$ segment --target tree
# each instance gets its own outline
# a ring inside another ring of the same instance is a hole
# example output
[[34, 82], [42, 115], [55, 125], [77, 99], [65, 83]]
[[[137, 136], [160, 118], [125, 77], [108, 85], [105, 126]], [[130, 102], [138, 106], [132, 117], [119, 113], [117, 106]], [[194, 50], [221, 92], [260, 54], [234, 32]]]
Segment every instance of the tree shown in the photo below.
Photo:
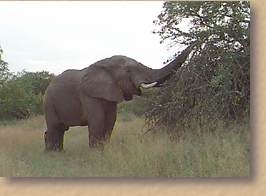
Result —
[[20, 119], [29, 117], [31, 113], [30, 109], [34, 104], [33, 100], [36, 98], [32, 96], [32, 94], [27, 93], [21, 84], [18, 83], [14, 80], [9, 80], [1, 87], [0, 92], [0, 108], [1, 106], [0, 115], [0, 119], [11, 119], [15, 118], [16, 119]]
[[16, 78], [17, 82], [21, 83], [24, 87], [28, 93], [34, 93], [32, 94], [37, 95], [39, 94], [44, 95], [46, 89], [54, 76], [54, 74], [52, 74], [46, 71], [36, 72], [29, 72], [23, 71], [19, 73]]
[[[165, 2], [162, 11], [158, 17], [154, 22], [159, 29], [154, 32], [161, 37], [162, 42], [168, 42], [172, 48], [179, 44], [188, 45], [197, 40], [203, 43], [196, 48], [186, 65], [184, 65], [168, 83], [167, 87], [161, 89], [151, 100], [146, 116], [148, 124], [152, 126], [159, 125], [165, 125], [169, 127], [176, 127], [176, 125], [188, 126], [194, 120], [202, 122], [203, 119], [209, 122], [214, 119], [233, 120], [241, 119], [249, 114], [250, 92], [250, 78], [249, 74], [250, 66], [250, 7], [249, 2], [245, 1], [222, 2], [206, 1], [183, 1], [179, 2]], [[188, 31], [183, 29], [181, 24], [186, 20], [186, 25], [190, 27]]]
[[51, 80], [54, 76], [48, 72], [44, 71], [40, 72], [29, 72], [23, 71], [15, 75], [10, 73], [8, 67], [8, 63], [2, 60], [3, 51], [0, 46], [0, 119], [20, 119], [27, 118], [33, 114], [42, 114], [42, 106], [43, 96], [48, 85]]
[[0, 88], [3, 84], [8, 78], [11, 75], [8, 68], [8, 63], [3, 60], [2, 58], [3, 54], [3, 50], [2, 49], [0, 45]]

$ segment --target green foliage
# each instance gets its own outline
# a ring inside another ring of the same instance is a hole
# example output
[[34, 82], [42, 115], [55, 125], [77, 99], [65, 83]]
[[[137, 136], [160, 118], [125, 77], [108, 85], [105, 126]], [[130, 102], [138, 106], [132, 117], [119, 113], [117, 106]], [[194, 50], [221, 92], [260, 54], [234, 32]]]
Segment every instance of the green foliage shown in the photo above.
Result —
[[0, 92], [1, 108], [0, 115], [0, 119], [6, 119], [15, 118], [19, 119], [29, 117], [30, 112], [27, 107], [24, 106], [31, 104], [31, 95], [26, 92], [21, 85], [11, 80], [12, 81], [8, 81], [1, 87]]
[[20, 78], [13, 77], [13, 78], [5, 82], [0, 89], [0, 104], [1, 108], [0, 113], [0, 119], [10, 119], [14, 118], [18, 119], [27, 118], [32, 114], [41, 114], [42, 112], [42, 105], [43, 97], [41, 93], [37, 94], [34, 94], [33, 87], [31, 88], [24, 83], [20, 80]]
[[154, 89], [149, 89], [142, 92], [143, 93], [142, 96], [135, 96], [131, 101], [123, 102], [118, 105], [118, 113], [122, 113], [121, 114], [126, 116], [129, 114], [133, 114], [137, 116], [142, 116], [148, 108], [147, 106], [148, 100], [151, 96], [156, 90]]
[[135, 98], [132, 100], [127, 102], [123, 102], [119, 104], [118, 108], [118, 112], [124, 115], [131, 114], [137, 115], [138, 116], [142, 116], [140, 115], [144, 114], [145, 110], [145, 103], [142, 98]]
[[8, 64], [8, 63], [4, 61], [0, 58], [0, 87], [2, 86], [5, 81], [9, 78], [11, 74], [9, 73]]
[[10, 73], [8, 69], [8, 64], [2, 60], [0, 62], [0, 120], [15, 119], [20, 119], [27, 118], [33, 114], [42, 114], [42, 105], [44, 92], [52, 78], [54, 74], [50, 74], [46, 71], [38, 72], [28, 72], [24, 71], [15, 75]]
[[21, 83], [24, 87], [26, 91], [35, 95], [44, 95], [46, 89], [54, 75], [46, 71], [38, 72], [30, 72], [22, 71], [22, 72], [18, 74], [16, 78], [17, 82]]
[[[152, 98], [146, 115], [148, 124], [152, 126], [163, 125], [173, 128], [172, 130], [176, 130], [181, 126], [190, 126], [191, 122], [195, 121], [201, 124], [213, 122], [214, 125], [217, 119], [230, 120], [240, 120], [249, 115], [250, 91], [250, 17], [250, 7], [249, 2], [243, 1], [223, 2], [201, 1], [188, 1], [184, 2], [165, 2], [162, 12], [154, 22], [160, 29], [154, 32], [160, 35], [162, 42], [168, 42], [173, 48], [178, 44], [188, 45], [197, 40], [202, 42], [193, 52], [188, 62], [178, 71], [174, 77], [167, 81], [167, 85], [156, 94]], [[181, 24], [184, 19], [191, 22], [186, 26], [190, 26], [189, 30], [184, 30]]]

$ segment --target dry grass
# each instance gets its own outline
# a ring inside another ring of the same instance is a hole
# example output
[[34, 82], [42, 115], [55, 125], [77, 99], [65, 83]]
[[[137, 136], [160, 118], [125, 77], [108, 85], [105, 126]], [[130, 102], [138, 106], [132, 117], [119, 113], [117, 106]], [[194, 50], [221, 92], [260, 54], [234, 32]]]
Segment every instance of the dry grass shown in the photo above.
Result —
[[171, 142], [166, 134], [150, 134], [143, 137], [141, 131], [145, 122], [141, 119], [133, 116], [124, 117], [120, 115], [114, 130], [110, 143], [106, 145], [105, 150], [102, 152], [88, 148], [88, 133], [86, 127], [76, 127], [67, 132], [65, 138], [65, 152], [61, 153], [44, 153], [43, 134], [45, 127], [43, 116], [38, 116], [30, 119], [16, 122], [12, 124], [0, 126], [0, 176], [110, 176], [248, 176], [250, 171], [249, 156], [249, 133], [247, 125], [233, 125], [226, 130], [222, 129], [195, 135], [193, 131], [186, 132], [177, 142]]

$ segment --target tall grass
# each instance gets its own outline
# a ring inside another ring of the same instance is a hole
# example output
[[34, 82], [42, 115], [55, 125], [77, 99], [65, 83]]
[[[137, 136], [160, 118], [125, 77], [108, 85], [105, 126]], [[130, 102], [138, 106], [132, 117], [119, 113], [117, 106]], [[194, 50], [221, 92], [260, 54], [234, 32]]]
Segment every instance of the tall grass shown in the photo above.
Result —
[[220, 176], [248, 176], [250, 171], [249, 154], [249, 131], [247, 125], [240, 125], [234, 124], [226, 129], [220, 127], [216, 130], [197, 133], [196, 129], [185, 132], [177, 141], [171, 141], [166, 133], [149, 134], [143, 135], [143, 130], [144, 122], [141, 118], [133, 116], [126, 120], [120, 115], [114, 129], [110, 143], [106, 144], [104, 151], [100, 151], [88, 148], [88, 132], [86, 127], [81, 127], [71, 128], [70, 131], [66, 132], [64, 146], [65, 152], [61, 153], [44, 153], [43, 132], [45, 125], [42, 115], [26, 120], [19, 121], [11, 125], [0, 125], [0, 176], [111, 176]]

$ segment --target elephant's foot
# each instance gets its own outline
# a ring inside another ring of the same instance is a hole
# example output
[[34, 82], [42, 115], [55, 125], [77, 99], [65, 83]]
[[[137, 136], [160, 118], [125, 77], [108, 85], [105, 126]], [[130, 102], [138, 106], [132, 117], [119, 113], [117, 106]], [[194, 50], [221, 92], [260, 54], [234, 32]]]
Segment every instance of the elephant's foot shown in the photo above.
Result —
[[62, 135], [61, 137], [56, 137], [54, 136], [53, 138], [53, 134], [51, 137], [51, 133], [49, 137], [47, 132], [46, 130], [44, 134], [45, 146], [45, 152], [53, 151], [56, 152], [60, 152], [64, 151], [63, 146], [63, 139]]
[[104, 144], [102, 142], [99, 142], [95, 143], [91, 144], [93, 143], [89, 143], [89, 145], [91, 149], [95, 149], [101, 151], [105, 150], [104, 149]]
[[45, 148], [44, 152], [65, 152], [65, 150], [64, 149], [54, 148]]
[[93, 137], [90, 137], [89, 140], [89, 144], [90, 148], [95, 149], [99, 149], [97, 150], [103, 151], [104, 149], [104, 140], [100, 139], [97, 139]]
[[64, 152], [64, 150], [61, 146], [60, 148], [60, 145], [56, 144], [46, 144], [45, 151], [46, 152], [53, 152], [51, 151], [56, 152]]

